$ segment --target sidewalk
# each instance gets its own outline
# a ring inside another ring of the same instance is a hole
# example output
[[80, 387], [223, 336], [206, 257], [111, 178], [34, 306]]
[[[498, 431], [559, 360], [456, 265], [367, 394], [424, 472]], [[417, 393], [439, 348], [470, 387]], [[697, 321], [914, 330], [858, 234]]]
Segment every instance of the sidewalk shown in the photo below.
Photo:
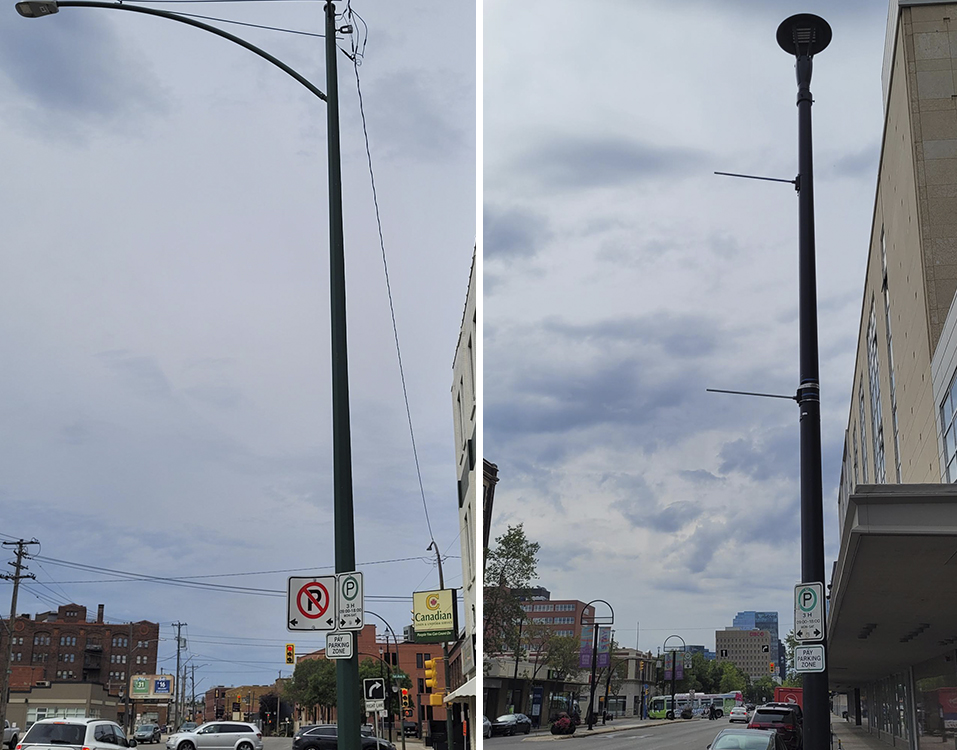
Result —
[[838, 717], [832, 716], [831, 721], [833, 740], [833, 750], [880, 750], [887, 750], [891, 745], [881, 740], [874, 734], [869, 733], [864, 727], [859, 727], [851, 722], [844, 721]]

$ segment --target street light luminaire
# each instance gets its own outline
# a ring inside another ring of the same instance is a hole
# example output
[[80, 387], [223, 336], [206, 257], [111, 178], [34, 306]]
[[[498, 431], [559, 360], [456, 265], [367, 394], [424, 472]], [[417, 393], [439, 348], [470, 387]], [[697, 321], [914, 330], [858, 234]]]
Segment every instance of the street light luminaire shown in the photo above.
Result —
[[778, 44], [785, 52], [799, 56], [813, 57], [813, 55], [824, 50], [830, 43], [832, 36], [832, 31], [830, 26], [824, 19], [812, 14], [798, 14], [788, 18], [781, 23], [777, 30], [776, 37]]
[[19, 14], [24, 17], [31, 18], [58, 13], [59, 9], [56, 0], [51, 0], [47, 1], [41, 0], [23, 0], [25, 1], [16, 3], [16, 9]]

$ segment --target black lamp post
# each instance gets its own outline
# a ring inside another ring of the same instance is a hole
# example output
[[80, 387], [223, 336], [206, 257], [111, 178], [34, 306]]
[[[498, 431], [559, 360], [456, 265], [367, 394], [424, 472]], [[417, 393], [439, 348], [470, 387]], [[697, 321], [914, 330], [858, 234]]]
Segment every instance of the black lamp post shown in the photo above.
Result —
[[[827, 47], [833, 34], [825, 19], [809, 14], [799, 14], [786, 19], [778, 28], [776, 38], [783, 50], [796, 57], [797, 97], [799, 129], [797, 189], [799, 193], [799, 306], [800, 328], [800, 383], [797, 393], [800, 415], [801, 515], [801, 553], [802, 583], [819, 582], [823, 585], [825, 577], [824, 552], [820, 394], [817, 321], [811, 121], [812, 96], [810, 90], [813, 56]], [[829, 743], [828, 689], [826, 634], [822, 633], [821, 639], [825, 652], [825, 671], [803, 674], [805, 747], [811, 750], [823, 750]]]
[[592, 600], [583, 608], [579, 624], [584, 625], [584, 617], [588, 607], [597, 602], [605, 604], [611, 612], [610, 616], [600, 617], [592, 616], [592, 624], [594, 631], [591, 665], [590, 694], [587, 718], [587, 724], [588, 730], [592, 730], [596, 721], [594, 707], [596, 684], [597, 655], [600, 625], [610, 626], [614, 624], [614, 612], [610, 604], [604, 600]]
[[[355, 571], [355, 545], [346, 327], [346, 298], [340, 160], [336, 38], [339, 31], [352, 32], [349, 27], [337, 28], [334, 0], [325, 1], [325, 49], [327, 93], [321, 91], [300, 74], [268, 53], [246, 41], [213, 26], [170, 12], [125, 4], [83, 0], [24, 0], [15, 5], [21, 16], [33, 18], [56, 14], [61, 7], [90, 7], [120, 10], [158, 16], [202, 29], [240, 45], [272, 63], [327, 103], [327, 136], [329, 203], [332, 395], [335, 559], [336, 573]], [[359, 703], [361, 695], [358, 674], [358, 654], [351, 659], [337, 659], [337, 717], [340, 746], [345, 750], [360, 750], [361, 744]], [[357, 651], [353, 634], [353, 652]]]
[[[677, 718], [676, 691], [676, 668], [677, 666], [676, 651], [672, 649], [671, 656], [671, 691], [672, 719]], [[664, 642], [661, 649], [665, 651], [665, 657], [667, 660], [667, 642], [672, 638], [677, 638], [682, 641], [683, 655], [687, 650], [686, 641], [679, 635], [669, 635]]]

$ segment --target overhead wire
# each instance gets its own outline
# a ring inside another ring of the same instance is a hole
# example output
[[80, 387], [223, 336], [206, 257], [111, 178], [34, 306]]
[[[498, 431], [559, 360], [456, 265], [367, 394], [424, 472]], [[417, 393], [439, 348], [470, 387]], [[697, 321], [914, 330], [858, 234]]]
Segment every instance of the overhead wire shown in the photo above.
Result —
[[352, 54], [350, 58], [353, 62], [361, 122], [367, 158], [374, 209], [385, 278], [401, 383], [408, 423], [414, 461], [427, 526], [431, 543], [436, 543], [432, 529], [417, 450], [406, 381], [403, 364], [385, 246], [383, 230], [377, 195], [368, 131], [361, 88], [359, 72], [360, 61], [363, 57], [368, 33], [368, 26], [359, 14], [352, 9], [351, 0], [347, 0], [345, 14], [351, 20], [356, 19], [363, 24], [366, 32], [360, 49], [356, 42], [356, 35], [352, 37]]

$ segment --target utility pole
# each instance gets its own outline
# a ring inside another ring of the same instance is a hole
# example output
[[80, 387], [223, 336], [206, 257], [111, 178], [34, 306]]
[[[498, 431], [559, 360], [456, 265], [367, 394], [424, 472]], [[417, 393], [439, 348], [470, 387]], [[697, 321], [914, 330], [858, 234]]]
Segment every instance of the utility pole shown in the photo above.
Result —
[[133, 723], [130, 714], [131, 709], [130, 702], [130, 697], [132, 662], [132, 656], [133, 622], [129, 622], [129, 631], [127, 647], [127, 671], [125, 674], [125, 685], [124, 689], [125, 701], [124, 713], [125, 719], [124, 723], [128, 734], [133, 731]]
[[[172, 625], [177, 628], [177, 643], [176, 680], [179, 681], [181, 677], [181, 650], [182, 644], [181, 633], [181, 629], [187, 625], [187, 623], [174, 622]], [[179, 687], [177, 684], [174, 691], [174, 711], [173, 732], [177, 730], [180, 723], [179, 708]]]
[[[445, 703], [447, 739], [447, 750], [454, 750], [453, 737], [453, 723], [451, 711], [451, 706]], [[450, 677], [451, 673], [450, 670], [448, 645], [447, 642], [443, 642], [443, 653], [445, 665], [445, 681], [446, 689], [451, 692]], [[444, 579], [439, 549], [436, 543], [432, 541], [428, 549], [434, 549], [436, 554], [438, 571], [439, 576], [440, 590], [444, 590]]]
[[0, 574], [0, 578], [13, 581], [13, 587], [10, 619], [4, 624], [7, 637], [5, 644], [0, 641], [0, 728], [4, 727], [9, 690], [9, 682], [11, 647], [16, 617], [16, 609], [19, 584], [22, 579], [35, 579], [35, 574], [25, 574], [21, 571], [29, 569], [22, 562], [23, 558], [27, 556], [26, 547], [40, 544], [35, 538], [28, 542], [22, 539], [15, 542], [2, 542], [3, 547], [16, 547], [16, 562], [7, 563], [15, 569], [13, 574]]

